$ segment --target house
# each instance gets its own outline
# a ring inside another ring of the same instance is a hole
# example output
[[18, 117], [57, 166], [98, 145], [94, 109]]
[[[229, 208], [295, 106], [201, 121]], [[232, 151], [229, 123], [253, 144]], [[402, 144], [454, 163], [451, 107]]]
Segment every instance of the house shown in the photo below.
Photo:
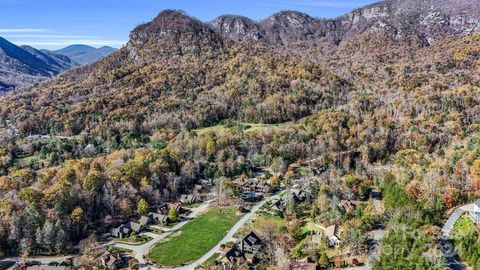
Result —
[[129, 237], [132, 232], [132, 229], [127, 225], [120, 225], [119, 227], [112, 230], [112, 236], [118, 238], [125, 238]]
[[165, 203], [158, 206], [158, 213], [160, 213], [164, 215], [168, 215], [171, 208], [174, 208], [177, 213], [180, 213], [182, 209], [180, 205], [179, 204], [171, 203]]
[[239, 264], [244, 258], [244, 256], [240, 249], [239, 249], [237, 245], [233, 245], [232, 248], [230, 248], [220, 260], [221, 263], [225, 265], [234, 266]]
[[142, 225], [142, 224], [134, 222], [130, 222], [128, 223], [133, 232], [138, 233], [139, 233], [143, 232], [145, 228], [146, 227]]
[[168, 223], [168, 216], [163, 214], [150, 212], [148, 215], [153, 217], [153, 223], [160, 224], [164, 225]]
[[341, 243], [339, 235], [339, 229], [338, 225], [335, 224], [326, 228], [324, 232], [326, 237], [328, 238], [328, 243], [330, 247], [338, 247], [340, 244]]
[[197, 200], [195, 196], [193, 195], [181, 195], [180, 200], [181, 203], [189, 205], [194, 204]]
[[152, 224], [154, 220], [153, 215], [149, 214], [146, 216], [141, 216], [139, 220], [139, 224], [143, 225], [141, 226], [146, 226]]
[[287, 195], [287, 199], [288, 201], [303, 202], [307, 199], [307, 195], [303, 190], [299, 189], [292, 189]]
[[308, 258], [304, 258], [304, 259], [293, 261], [290, 264], [290, 270], [316, 270], [317, 268], [317, 264], [312, 260]]
[[272, 200], [272, 201], [269, 206], [269, 209], [270, 213], [274, 214], [283, 213], [286, 209], [286, 205], [282, 198], [278, 200]]
[[262, 248], [263, 244], [260, 238], [252, 231], [240, 239], [239, 243], [239, 247], [242, 252], [245, 253], [255, 253], [259, 251]]
[[111, 235], [117, 238], [126, 238], [130, 236], [133, 232], [138, 233], [144, 232], [145, 226], [139, 223], [131, 222], [129, 222], [129, 223], [121, 225], [117, 228], [113, 229]]
[[350, 200], [342, 200], [338, 205], [339, 208], [345, 213], [349, 214], [354, 213], [357, 207], [357, 203]]
[[240, 191], [244, 192], [269, 193], [271, 189], [271, 188], [265, 180], [256, 178], [252, 178], [246, 179], [241, 177], [234, 180], [233, 183], [236, 187], [240, 189]]
[[263, 199], [263, 195], [252, 192], [245, 192], [241, 194], [241, 199], [247, 202], [258, 202], [262, 200]]
[[109, 269], [118, 269], [122, 268], [123, 264], [123, 260], [119, 252], [111, 252], [107, 250], [98, 258], [103, 266], [108, 268]]
[[480, 223], [480, 199], [478, 200], [477, 200], [471, 205], [469, 205], [468, 210], [469, 215], [473, 222], [477, 224]]

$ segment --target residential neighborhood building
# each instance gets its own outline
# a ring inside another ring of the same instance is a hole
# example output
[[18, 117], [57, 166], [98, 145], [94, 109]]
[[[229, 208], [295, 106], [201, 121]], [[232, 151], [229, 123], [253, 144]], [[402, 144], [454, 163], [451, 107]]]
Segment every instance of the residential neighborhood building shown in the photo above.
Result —
[[338, 205], [339, 208], [345, 213], [351, 214], [352, 213], [356, 210], [357, 206], [357, 203], [353, 201], [349, 200], [342, 200]]
[[177, 213], [180, 213], [182, 209], [180, 205], [181, 204], [171, 203], [164, 203], [158, 206], [158, 213], [165, 214], [163, 215], [168, 215], [170, 210], [170, 209], [174, 208]]
[[339, 226], [335, 224], [326, 228], [324, 232], [325, 236], [328, 238], [328, 243], [330, 247], [338, 247], [341, 243], [341, 241], [339, 235]]
[[143, 226], [146, 226], [152, 224], [154, 221], [153, 215], [149, 214], [145, 216], [141, 216], [138, 222]]
[[477, 224], [480, 223], [480, 200], [477, 200], [473, 203], [473, 207], [470, 208], [468, 212], [470, 217], [473, 221], [473, 222]]
[[111, 252], [107, 250], [98, 258], [103, 266], [113, 270], [122, 268], [124, 264], [123, 260], [119, 252]]
[[240, 250], [237, 245], [233, 245], [225, 254], [225, 255], [220, 258], [220, 262], [225, 265], [227, 265], [231, 267], [237, 265], [244, 259], [244, 255], [243, 254]]
[[193, 195], [181, 195], [180, 200], [181, 203], [184, 204], [190, 205], [195, 203], [197, 202], [197, 198]]
[[304, 258], [304, 259], [293, 261], [290, 264], [290, 270], [315, 270], [317, 269], [317, 265], [314, 261], [309, 258]]
[[263, 244], [260, 238], [252, 231], [240, 239], [238, 245], [240, 249], [243, 253], [255, 253], [259, 251], [262, 248]]
[[130, 236], [133, 232], [138, 233], [144, 232], [145, 226], [139, 223], [133, 222], [129, 222], [129, 223], [121, 225], [119, 227], [112, 230], [112, 236], [119, 238], [126, 238]]
[[168, 222], [168, 215], [164, 215], [164, 214], [149, 212], [151, 213], [147, 214], [153, 218], [153, 223], [162, 225], [166, 225]]

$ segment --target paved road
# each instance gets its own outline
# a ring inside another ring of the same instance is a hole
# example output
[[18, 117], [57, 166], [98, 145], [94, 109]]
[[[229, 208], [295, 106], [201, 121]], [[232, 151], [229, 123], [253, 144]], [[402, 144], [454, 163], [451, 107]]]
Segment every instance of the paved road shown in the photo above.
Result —
[[[50, 263], [54, 262], [58, 262], [66, 260], [69, 258], [73, 257], [71, 256], [52, 256], [48, 257], [30, 257], [26, 259], [27, 261], [32, 262], [34, 261], [39, 262], [43, 265], [47, 265]], [[7, 257], [0, 260], [1, 261], [14, 261], [18, 264], [24, 261], [24, 259], [19, 257]]]
[[444, 255], [448, 264], [449, 264], [450, 269], [455, 270], [465, 270], [466, 268], [464, 264], [460, 260], [458, 256], [453, 249], [452, 245], [448, 239], [451, 231], [454, 225], [459, 218], [465, 213], [469, 211], [473, 210], [474, 204], [469, 204], [457, 208], [453, 211], [447, 220], [442, 228], [442, 235], [439, 239], [440, 248]]
[[[378, 226], [374, 233], [373, 240], [374, 249], [370, 251], [370, 256], [368, 257], [366, 262], [364, 266], [355, 268], [353, 269], [364, 270], [370, 270], [372, 269], [371, 264], [372, 261], [379, 256], [380, 256], [381, 252], [379, 248], [379, 244], [385, 233], [383, 227], [383, 225], [379, 224], [378, 225]], [[375, 209], [378, 215], [383, 215], [382, 201], [378, 198], [374, 198], [373, 201]]]
[[153, 246], [157, 243], [182, 227], [190, 220], [206, 210], [212, 200], [210, 200], [200, 204], [198, 207], [191, 209], [191, 212], [187, 218], [178, 224], [159, 235], [157, 235], [150, 241], [144, 244], [140, 245], [132, 245], [117, 243], [113, 244], [113, 246], [121, 248], [130, 250], [134, 253], [134, 257], [138, 260], [143, 270], [144, 269], [148, 269], [144, 257]]

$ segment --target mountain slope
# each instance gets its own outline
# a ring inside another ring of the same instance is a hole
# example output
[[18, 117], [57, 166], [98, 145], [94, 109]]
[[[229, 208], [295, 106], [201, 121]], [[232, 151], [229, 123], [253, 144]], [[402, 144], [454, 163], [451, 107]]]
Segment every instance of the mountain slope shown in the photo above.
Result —
[[[220, 120], [229, 118], [268, 123], [277, 123], [309, 115], [315, 111], [343, 103], [349, 85], [333, 74], [325, 71], [311, 63], [294, 58], [285, 59], [263, 46], [243, 46], [224, 39], [204, 24], [183, 14], [172, 11], [164, 11], [156, 19], [133, 30], [128, 44], [110, 56], [94, 64], [65, 72], [49, 81], [46, 85], [6, 97], [1, 102], [3, 116], [18, 119], [29, 119], [18, 123], [22, 132], [63, 132], [75, 134], [83, 130], [104, 129], [107, 122], [111, 129], [131, 127], [129, 123], [142, 123], [142, 129], [151, 130], [161, 127], [177, 130], [184, 128], [188, 129], [215, 124]], [[284, 107], [287, 102], [290, 106]]]
[[51, 52], [59, 55], [63, 55], [82, 65], [90, 64], [99, 60], [113, 53], [116, 49], [111, 47], [105, 46], [98, 49], [90, 46], [84, 45], [72, 45], [65, 48]]
[[[255, 22], [243, 17], [225, 16], [206, 24], [175, 11], [163, 11], [152, 22], [141, 25], [132, 31], [128, 44], [110, 56], [94, 64], [67, 72], [51, 80], [48, 84], [14, 96], [9, 96], [0, 101], [3, 116], [16, 122], [22, 132], [76, 134], [82, 131], [103, 133], [121, 130], [135, 133], [151, 133], [160, 128], [175, 130], [190, 129], [214, 124], [226, 119], [268, 123], [277, 123], [301, 118], [325, 109], [342, 110], [353, 108], [349, 113], [371, 113], [371, 110], [396, 115], [392, 133], [400, 137], [407, 128], [399, 116], [415, 113], [427, 118], [446, 113], [447, 107], [437, 103], [445, 97], [453, 98], [459, 87], [471, 88], [478, 84], [479, 77], [475, 59], [478, 34], [468, 34], [470, 17], [474, 19], [477, 10], [459, 12], [472, 4], [447, 0], [438, 2], [424, 1], [425, 5], [416, 5], [412, 2], [391, 0], [368, 6], [333, 20], [320, 20], [302, 13], [290, 11], [278, 13], [260, 22]], [[466, 18], [459, 29], [436, 19], [422, 25], [419, 18], [430, 12], [442, 12], [452, 18]], [[461, 126], [471, 124], [476, 117], [477, 104], [473, 90], [464, 94], [473, 100], [471, 109], [462, 101], [454, 107], [468, 119]], [[426, 34], [434, 34], [436, 41], [429, 44]], [[396, 101], [395, 114], [388, 108]], [[445, 117], [438, 124], [444, 126]]]
[[48, 65], [55, 70], [56, 73], [60, 73], [60, 72], [74, 67], [79, 66], [79, 64], [67, 57], [63, 55], [56, 54], [43, 50], [38, 50], [32, 47], [28, 46], [21, 46], [21, 48], [22, 48], [28, 52], [44, 62]]
[[26, 46], [22, 48], [13, 44], [6, 40], [0, 37], [0, 82], [2, 82], [2, 86], [0, 86], [0, 94], [7, 91], [10, 91], [16, 88], [22, 88], [30, 86], [40, 81], [57, 74], [62, 71], [77, 65], [69, 59], [64, 57], [43, 53], [31, 47]]

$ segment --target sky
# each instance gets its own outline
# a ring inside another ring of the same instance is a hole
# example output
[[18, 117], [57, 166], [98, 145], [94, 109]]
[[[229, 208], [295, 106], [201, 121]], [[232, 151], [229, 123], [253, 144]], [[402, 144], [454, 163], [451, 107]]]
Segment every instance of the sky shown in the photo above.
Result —
[[375, 2], [375, 0], [0, 0], [0, 36], [18, 45], [30, 45], [37, 48], [52, 49], [58, 49], [74, 44], [84, 44], [98, 47], [106, 45], [118, 48], [127, 42], [130, 31], [139, 24], [152, 20], [163, 9], [176, 9], [185, 11], [187, 14], [203, 21], [209, 21], [223, 14], [229, 14], [242, 15], [257, 20], [265, 18], [276, 12], [284, 10], [295, 10], [304, 12], [316, 17], [327, 18], [333, 18], [344, 14], [353, 9]]

